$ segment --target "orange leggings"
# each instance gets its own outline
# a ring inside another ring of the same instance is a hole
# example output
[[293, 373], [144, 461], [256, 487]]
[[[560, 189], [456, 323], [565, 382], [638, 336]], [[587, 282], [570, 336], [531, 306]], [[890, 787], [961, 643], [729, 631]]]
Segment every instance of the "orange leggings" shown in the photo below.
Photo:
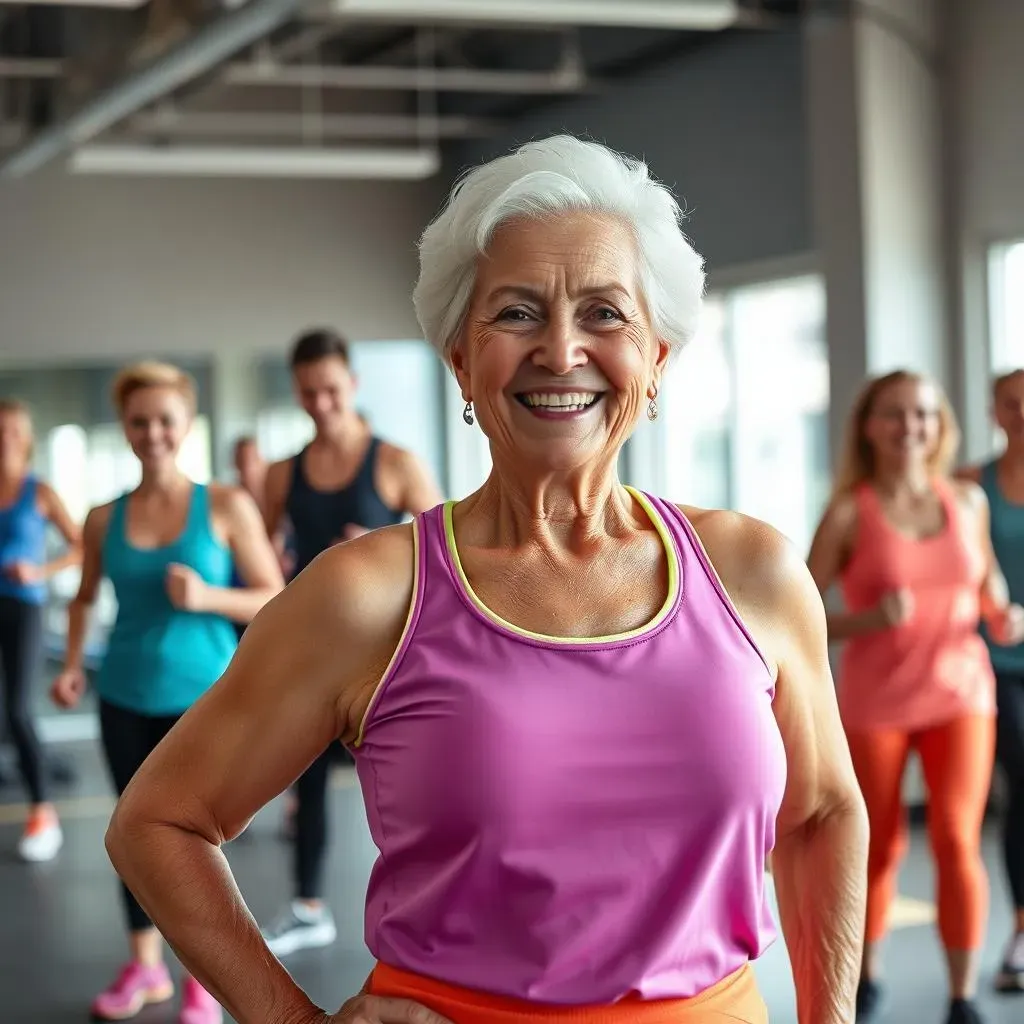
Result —
[[906, 846], [906, 822], [900, 789], [910, 751], [918, 751], [928, 791], [928, 828], [937, 874], [939, 932], [947, 950], [974, 950], [982, 945], [987, 912], [988, 883], [980, 852], [981, 827], [989, 791], [994, 756], [995, 718], [971, 715], [914, 733], [886, 729], [848, 733], [848, 742], [868, 813], [870, 825], [866, 940], [873, 943], [883, 937], [895, 891], [897, 871]]
[[413, 1000], [427, 1006], [457, 1024], [768, 1024], [767, 1009], [760, 995], [752, 968], [748, 964], [719, 983], [690, 999], [646, 1001], [627, 999], [612, 1005], [588, 1007], [550, 1006], [490, 995], [447, 984], [378, 963], [369, 980], [368, 991], [375, 995]]

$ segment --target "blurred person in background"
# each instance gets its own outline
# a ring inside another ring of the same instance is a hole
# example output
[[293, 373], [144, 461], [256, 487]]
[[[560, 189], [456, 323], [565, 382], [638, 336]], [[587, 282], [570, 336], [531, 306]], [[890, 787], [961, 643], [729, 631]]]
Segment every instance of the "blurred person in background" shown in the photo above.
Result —
[[947, 956], [951, 999], [947, 1024], [976, 1024], [981, 1019], [973, 1001], [987, 918], [988, 882], [981, 854], [981, 829], [989, 793], [995, 741], [995, 680], [987, 649], [977, 630], [982, 619], [995, 644], [1014, 646], [1024, 638], [1024, 610], [1012, 602], [989, 536], [989, 508], [984, 491], [975, 484], [948, 478], [960, 435], [948, 401], [935, 383], [921, 375], [900, 370], [869, 381], [853, 404], [833, 497], [816, 534], [808, 563], [822, 595], [839, 581], [846, 610], [828, 615], [829, 639], [844, 642], [838, 680], [840, 711], [871, 823], [865, 946], [858, 1000], [858, 1021], [875, 1018], [882, 1007], [881, 950], [907, 836], [901, 786], [910, 751], [918, 753], [928, 788], [928, 827], [937, 876], [939, 933]]
[[[998, 717], [997, 756], [1006, 778], [1007, 798], [1003, 821], [1004, 862], [1015, 912], [1015, 930], [1007, 946], [995, 984], [999, 991], [1024, 993], [1024, 645], [1002, 645], [984, 630], [996, 676]], [[1024, 604], [1024, 370], [1017, 369], [995, 379], [992, 397], [994, 419], [1006, 439], [1004, 453], [980, 466], [965, 468], [960, 475], [981, 485], [989, 502], [990, 533], [994, 550], [1007, 581], [1011, 601]]]
[[[765, 869], [769, 854], [803, 1024], [850, 1024], [859, 969], [867, 848], [866, 815], [841, 728], [829, 666], [823, 605], [801, 554], [770, 526], [733, 512], [678, 506], [620, 483], [619, 453], [642, 417], [657, 418], [664, 369], [696, 332], [704, 280], [702, 261], [683, 236], [679, 206], [642, 163], [572, 137], [530, 143], [467, 174], [422, 239], [415, 305], [424, 334], [457, 377], [467, 430], [478, 424], [490, 443], [492, 472], [475, 494], [332, 548], [311, 563], [253, 624], [228, 672], [140, 772], [116, 809], [106, 839], [114, 865], [170, 936], [182, 960], [211, 986], [239, 1024], [508, 1024], [511, 1020], [539, 1024], [766, 1024], [767, 1012], [752, 965], [776, 936]], [[365, 936], [376, 963], [362, 990], [333, 1015], [314, 1005], [267, 949], [233, 882], [220, 846], [338, 738], [354, 750], [371, 833], [379, 852], [366, 896]]]
[[[177, 458], [195, 415], [196, 392], [193, 380], [176, 366], [147, 361], [123, 369], [114, 381], [112, 398], [130, 447], [142, 466], [141, 482], [136, 489], [90, 511], [84, 527], [84, 554], [81, 587], [70, 609], [65, 667], [53, 685], [52, 695], [59, 707], [75, 707], [87, 686], [82, 661], [88, 614], [104, 576], [113, 583], [119, 609], [96, 680], [103, 750], [116, 792], [121, 793], [145, 759], [226, 668], [237, 646], [233, 623], [249, 621], [284, 584], [254, 500], [240, 487], [198, 484], [179, 471]], [[139, 1013], [146, 1004], [169, 1000], [175, 991], [164, 960], [162, 938], [134, 896], [122, 886], [128, 925], [131, 960], [92, 1005], [94, 1018], [122, 1021]], [[217, 1024], [223, 1018], [219, 1005], [193, 978], [185, 978], [179, 1024]], [[232, 567], [237, 566], [243, 584], [231, 586]]]
[[[355, 406], [357, 383], [347, 342], [333, 330], [319, 329], [303, 333], [292, 346], [290, 363], [297, 399], [314, 424], [315, 438], [295, 457], [274, 463], [267, 473], [265, 519], [268, 535], [278, 538], [286, 520], [295, 557], [294, 574], [301, 573], [318, 555], [331, 546], [421, 513], [441, 501], [440, 491], [421, 461], [414, 454], [377, 438]], [[327, 793], [331, 766], [340, 759], [351, 761], [341, 745], [332, 742], [306, 770], [293, 789], [294, 802], [287, 806], [284, 830], [294, 844], [294, 897], [264, 932], [269, 948], [278, 956], [333, 943], [337, 933], [333, 917], [323, 898], [323, 869], [328, 843]]]
[[[47, 793], [48, 783], [43, 751], [33, 722], [31, 707], [32, 692], [43, 661], [43, 611], [47, 595], [47, 581], [58, 572], [81, 563], [81, 531], [52, 487], [32, 474], [33, 428], [28, 408], [18, 400], [2, 399], [0, 403], [0, 678], [6, 729], [17, 755], [19, 769], [30, 803], [26, 825], [17, 850], [23, 861], [38, 862], [51, 860], [60, 851], [63, 836], [57, 813]], [[48, 525], [54, 526], [66, 541], [66, 551], [51, 561], [46, 559], [46, 535]]]
[[262, 515], [265, 504], [265, 488], [268, 465], [260, 452], [256, 438], [251, 435], [243, 435], [236, 440], [233, 450], [233, 462], [236, 470], [238, 483], [253, 499]]

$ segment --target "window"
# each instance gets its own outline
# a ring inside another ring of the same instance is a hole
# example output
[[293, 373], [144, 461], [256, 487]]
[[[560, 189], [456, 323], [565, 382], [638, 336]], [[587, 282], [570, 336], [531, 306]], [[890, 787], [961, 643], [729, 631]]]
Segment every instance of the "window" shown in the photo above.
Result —
[[1024, 366], [1024, 240], [994, 247], [990, 255], [989, 274], [991, 331], [990, 370], [997, 374]]
[[630, 446], [631, 479], [636, 479], [638, 468], [644, 484], [674, 500], [707, 507], [733, 508], [770, 522], [806, 550], [828, 493], [830, 478], [827, 424], [829, 383], [823, 283], [814, 275], [736, 288], [708, 297], [698, 335], [666, 373], [653, 438], [642, 424]]

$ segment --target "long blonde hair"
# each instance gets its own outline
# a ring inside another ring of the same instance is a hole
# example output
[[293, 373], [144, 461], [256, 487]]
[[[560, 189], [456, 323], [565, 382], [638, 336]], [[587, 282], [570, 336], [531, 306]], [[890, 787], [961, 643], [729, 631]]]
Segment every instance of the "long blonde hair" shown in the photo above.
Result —
[[864, 434], [866, 422], [872, 413], [881, 394], [891, 385], [899, 383], [922, 383], [934, 388], [937, 396], [940, 427], [938, 443], [928, 459], [928, 471], [935, 476], [947, 476], [951, 471], [960, 441], [960, 430], [951, 406], [942, 388], [926, 375], [906, 370], [897, 370], [868, 380], [857, 395], [847, 419], [842, 450], [833, 485], [833, 498], [849, 493], [860, 484], [873, 478], [875, 470], [873, 449]]

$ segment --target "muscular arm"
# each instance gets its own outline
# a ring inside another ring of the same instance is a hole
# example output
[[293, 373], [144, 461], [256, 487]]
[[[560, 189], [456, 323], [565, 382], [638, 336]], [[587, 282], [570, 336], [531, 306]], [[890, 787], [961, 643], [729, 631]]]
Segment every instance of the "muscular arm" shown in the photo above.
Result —
[[326, 552], [265, 608], [246, 632], [225, 675], [184, 717], [144, 764], [120, 800], [107, 833], [107, 848], [115, 867], [187, 967], [240, 1024], [315, 1024], [326, 1019], [268, 950], [234, 882], [220, 846], [239, 833], [261, 807], [287, 788], [334, 739], [354, 740], [364, 708], [401, 635], [413, 588], [413, 542], [408, 525], [385, 529]]
[[840, 721], [828, 660], [825, 615], [817, 588], [801, 558], [782, 536], [764, 524], [727, 514], [730, 519], [707, 540], [708, 550], [738, 608], [768, 658], [778, 667], [774, 710], [787, 755], [788, 775], [786, 792], [778, 820], [773, 869], [783, 931], [793, 968], [800, 1024], [848, 1024], [852, 1021], [863, 939], [868, 830], [865, 810]]
[[76, 596], [69, 605], [65, 659], [64, 668], [71, 670], [81, 670], [83, 665], [84, 647], [88, 624], [88, 614], [95, 601], [99, 585], [103, 576], [102, 549], [111, 510], [110, 504], [90, 510], [82, 530], [83, 548], [81, 581]]
[[256, 503], [250, 495], [240, 488], [223, 488], [215, 494], [216, 511], [220, 513], [226, 525], [227, 541], [245, 587], [205, 587], [202, 611], [215, 613], [233, 621], [247, 623], [283, 588], [284, 582], [277, 557], [265, 531]]
[[[814, 536], [807, 564], [812, 578], [823, 599], [833, 585], [849, 557], [857, 527], [856, 506], [852, 499], [840, 497], [830, 504]], [[836, 642], [885, 628], [886, 623], [875, 608], [860, 612], [826, 611], [827, 634], [829, 641]]]
[[268, 469], [265, 484], [263, 510], [264, 525], [267, 536], [274, 540], [279, 536], [282, 528], [288, 489], [290, 484], [292, 467], [289, 459], [272, 464]]
[[976, 539], [984, 560], [985, 572], [980, 595], [981, 616], [989, 624], [1003, 617], [1010, 606], [1010, 598], [1008, 586], [993, 549], [990, 530], [990, 512], [987, 496], [980, 486], [961, 476], [954, 483], [957, 499], [964, 508], [968, 518], [976, 530]]
[[66, 568], [78, 565], [82, 562], [82, 530], [71, 517], [62, 501], [53, 488], [44, 483], [39, 483], [37, 492], [41, 511], [43, 515], [61, 534], [67, 545], [66, 550], [58, 557], [44, 564], [41, 568], [44, 579], [49, 579]]
[[415, 455], [407, 451], [399, 451], [398, 467], [403, 483], [402, 511], [414, 516], [434, 508], [444, 500], [440, 490], [426, 466]]

